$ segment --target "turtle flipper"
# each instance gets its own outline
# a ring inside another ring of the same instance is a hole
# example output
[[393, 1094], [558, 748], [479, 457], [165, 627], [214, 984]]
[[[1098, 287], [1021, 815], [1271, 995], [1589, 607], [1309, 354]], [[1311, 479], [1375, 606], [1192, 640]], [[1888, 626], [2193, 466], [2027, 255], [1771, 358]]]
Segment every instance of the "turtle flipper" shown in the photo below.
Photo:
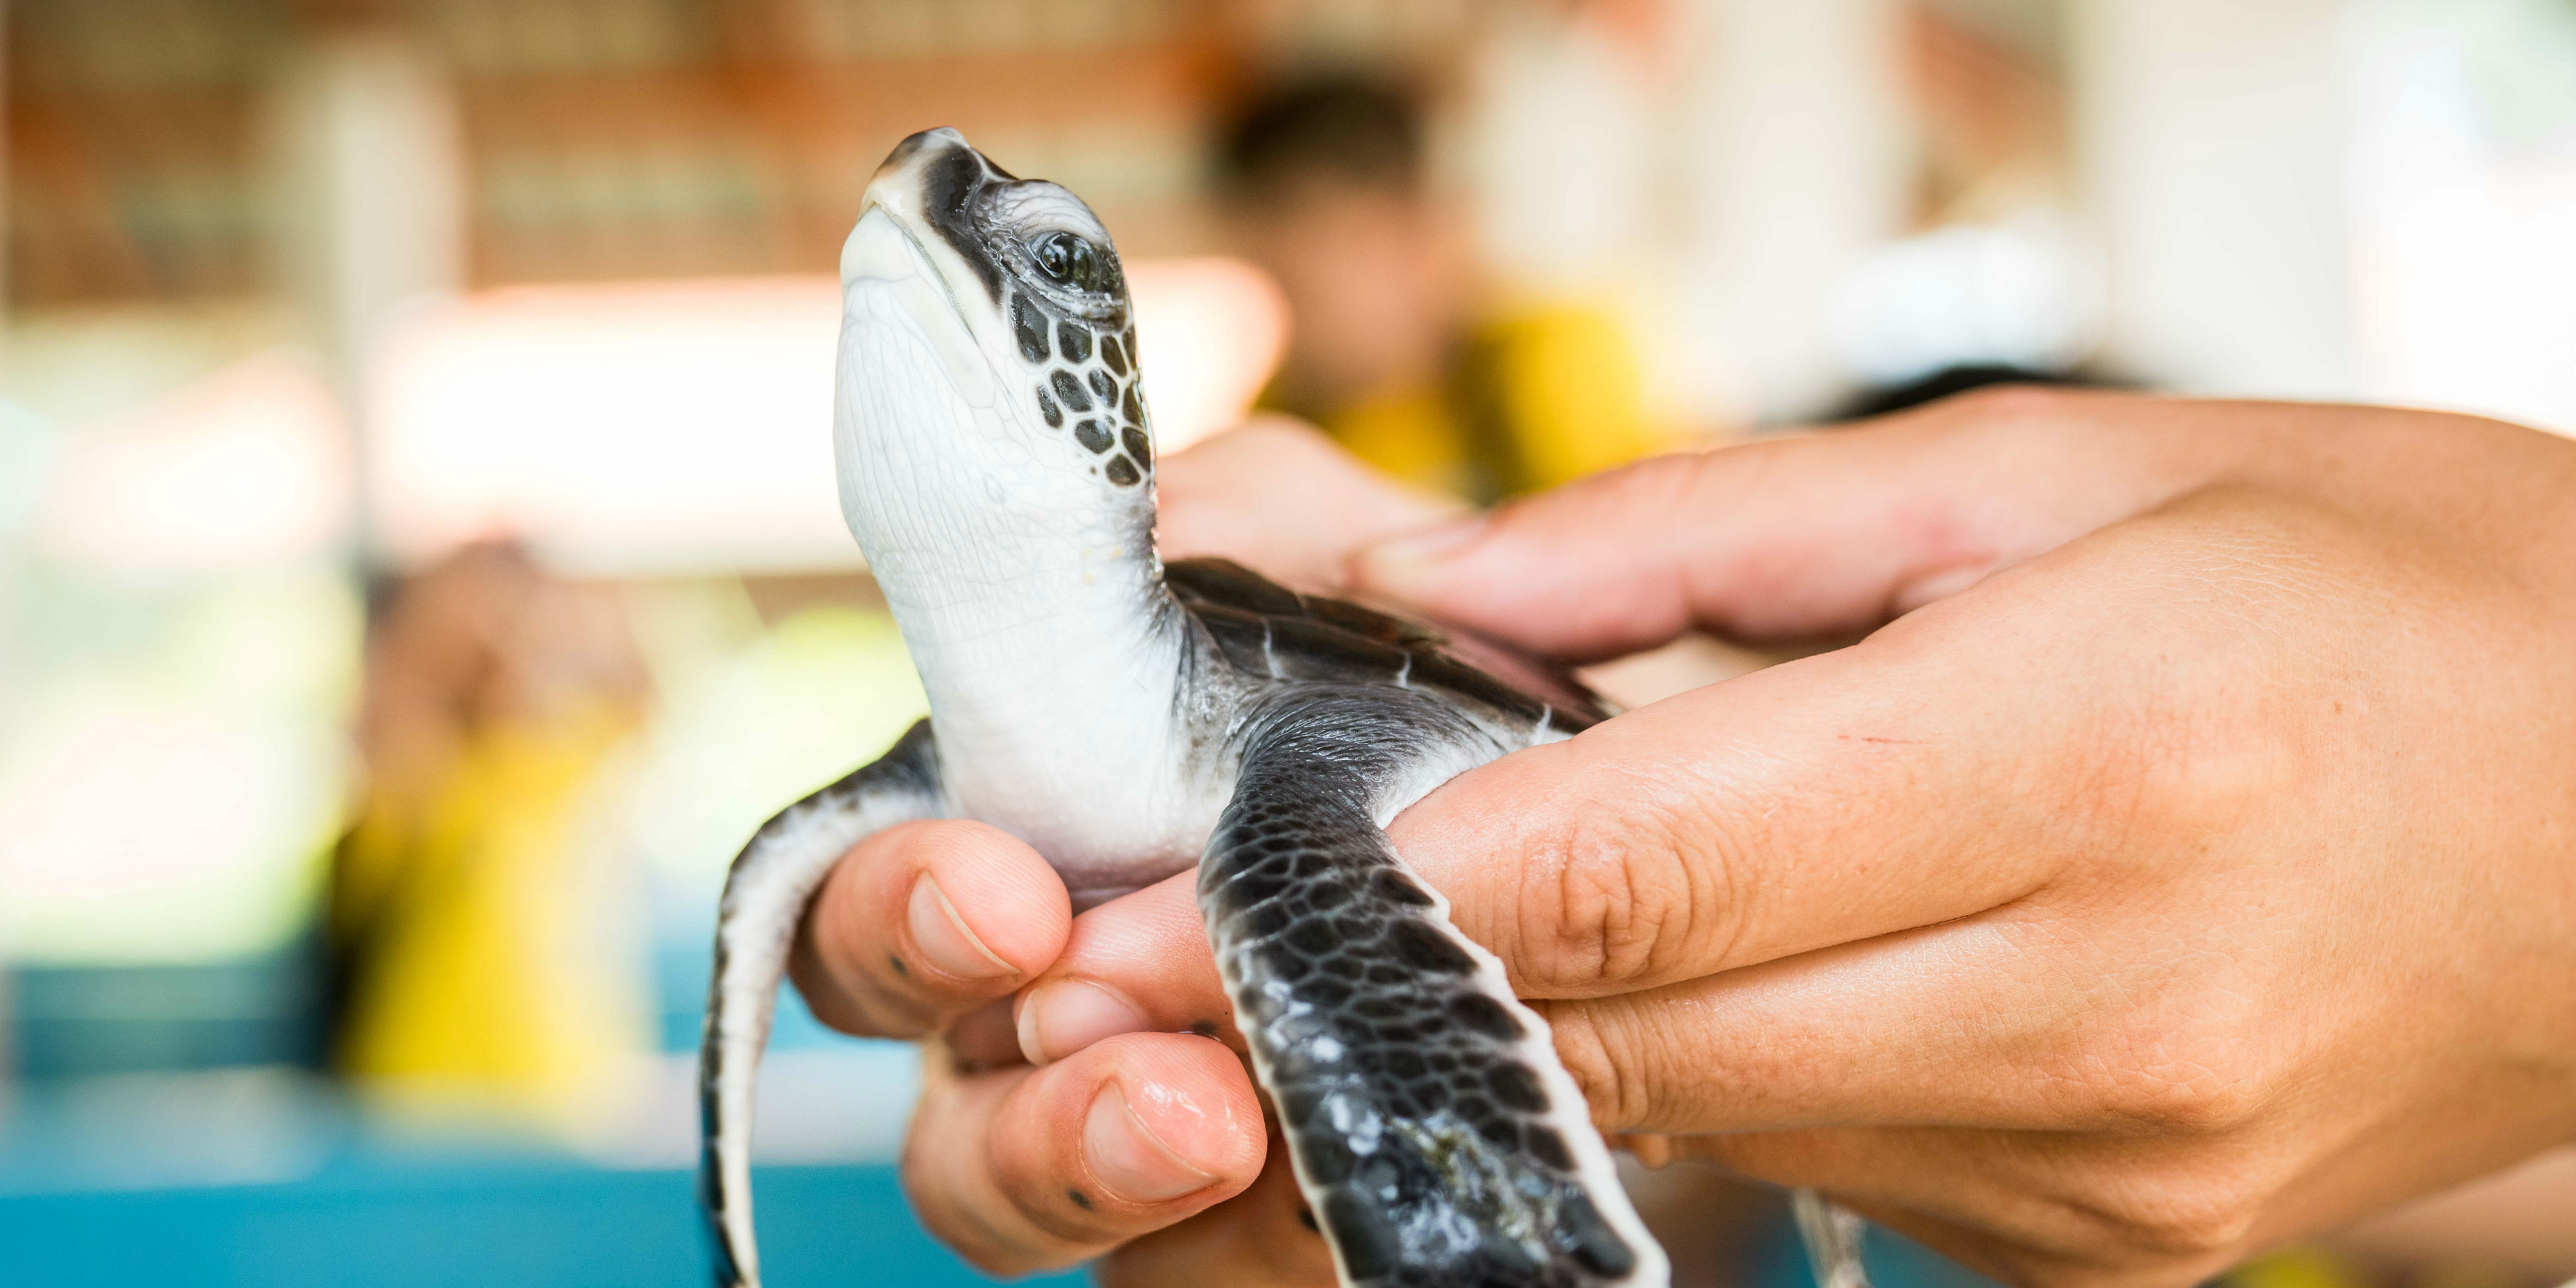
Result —
[[810, 898], [835, 861], [858, 840], [896, 823], [937, 815], [942, 807], [931, 726], [926, 720], [915, 725], [884, 756], [780, 812], [757, 831], [733, 864], [727, 878], [716, 932], [714, 969], [702, 1038], [700, 1081], [702, 1122], [701, 1197], [714, 1237], [717, 1285], [758, 1285], [749, 1188], [749, 1138], [757, 1065], [772, 1022], [776, 993], [798, 923]]
[[[1663, 1254], [1636, 1218], [1579, 1091], [1556, 1057], [1543, 1020], [1513, 997], [1499, 962], [1448, 924], [1445, 901], [1402, 865], [1378, 821], [1436, 780], [1444, 751], [1479, 736], [1450, 707], [1389, 703], [1379, 694], [1303, 699], [1264, 720], [1250, 737], [1237, 787], [1199, 866], [1199, 902], [1260, 1081], [1275, 1102], [1302, 1189], [1348, 1288], [1610, 1288], [1662, 1288], [1670, 1274]], [[1458, 768], [1492, 755], [1457, 756]]]

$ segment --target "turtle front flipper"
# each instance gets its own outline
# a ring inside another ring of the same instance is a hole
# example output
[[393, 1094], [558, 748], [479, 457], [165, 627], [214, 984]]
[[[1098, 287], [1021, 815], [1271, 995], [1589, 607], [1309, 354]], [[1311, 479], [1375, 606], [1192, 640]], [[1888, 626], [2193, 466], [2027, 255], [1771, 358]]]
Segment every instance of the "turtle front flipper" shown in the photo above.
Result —
[[936, 816], [943, 810], [930, 722], [915, 724], [884, 756], [780, 812], [757, 831], [729, 870], [718, 919], [713, 976], [703, 1032], [700, 1069], [702, 1121], [701, 1198], [715, 1239], [716, 1283], [727, 1287], [760, 1283], [750, 1201], [749, 1150], [753, 1095], [760, 1054], [770, 1031], [776, 994], [797, 927], [812, 896], [836, 860], [860, 839], [897, 823]]
[[1543, 1020], [1513, 997], [1499, 961], [1448, 924], [1445, 900], [1401, 863], [1378, 821], [1455, 768], [1492, 758], [1493, 746], [1462, 752], [1485, 736], [1452, 706], [1330, 691], [1284, 703], [1252, 726], [1236, 791], [1201, 860], [1197, 897], [1260, 1082], [1275, 1103], [1300, 1185], [1348, 1288], [1594, 1288], [1665, 1285], [1667, 1261], [1635, 1215], [1578, 1089], [1557, 1058]]

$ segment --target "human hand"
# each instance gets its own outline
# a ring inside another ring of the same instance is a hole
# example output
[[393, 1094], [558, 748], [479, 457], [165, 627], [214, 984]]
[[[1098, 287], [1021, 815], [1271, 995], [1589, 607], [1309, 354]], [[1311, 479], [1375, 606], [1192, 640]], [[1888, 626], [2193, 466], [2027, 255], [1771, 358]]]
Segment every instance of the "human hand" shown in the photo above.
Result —
[[[1116, 1036], [1038, 1069], [1025, 1062], [1013, 1023], [1011, 994], [1054, 963], [1089, 920], [1071, 918], [1065, 885], [1034, 851], [997, 829], [971, 822], [932, 822], [893, 828], [853, 847], [818, 894], [791, 966], [800, 991], [823, 1022], [856, 1035], [929, 1039], [923, 1097], [911, 1125], [903, 1175], [925, 1225], [977, 1264], [1001, 1274], [1072, 1264], [1154, 1230], [1214, 1228], [1245, 1239], [1241, 1250], [1330, 1281], [1320, 1239], [1295, 1220], [1300, 1207], [1284, 1164], [1264, 1174], [1263, 1118], [1238, 1057], [1220, 1042], [1184, 1031]], [[1167, 555], [1225, 555], [1307, 589], [1342, 590], [1354, 545], [1453, 516], [1456, 507], [1390, 484], [1296, 422], [1266, 417], [1162, 461], [1158, 542]], [[1187, 924], [1173, 927], [1212, 973], [1195, 907], [1182, 908]], [[1310, 1251], [1304, 1264], [1258, 1250]], [[1132, 1250], [1110, 1266], [1137, 1264]]]
[[[2576, 615], [2576, 448], [2492, 423], [2411, 413], [2013, 392], [1963, 400], [1861, 430], [1652, 463], [1507, 510], [1490, 524], [1365, 557], [1363, 582], [1560, 656], [1615, 656], [1697, 625], [1752, 639], [1824, 636], [1887, 624], [1862, 643], [1633, 711], [1577, 738], [1466, 774], [1396, 820], [1397, 845], [1543, 1006], [1602, 1126], [1778, 1183], [1818, 1186], [1982, 1269], [2025, 1282], [2185, 1284], [2265, 1244], [2329, 1226], [2576, 1136], [2576, 869], [2576, 655], [2559, 638]], [[991, 1040], [1073, 1070], [1225, 1013], [1183, 877], [1086, 913]], [[1238, 1199], [1238, 1173], [1176, 1208], [1129, 1211], [1103, 1241], [1180, 1219], [1106, 1262], [1111, 1278], [1157, 1282], [1299, 1252], [1275, 1178]], [[1048, 1183], [975, 1193], [928, 1169], [918, 1150], [915, 1194], [978, 1222], [1041, 1220]], [[1230, 1148], [1229, 1168], [1257, 1159], [1258, 1120], [1237, 1111], [1175, 1149]], [[1211, 1060], [1192, 1095], [1251, 1105], [1241, 1073]], [[1070, 1138], [1077, 1114], [1025, 1118], [1028, 1134]], [[1313, 1282], [1314, 1259], [1267, 1280]]]

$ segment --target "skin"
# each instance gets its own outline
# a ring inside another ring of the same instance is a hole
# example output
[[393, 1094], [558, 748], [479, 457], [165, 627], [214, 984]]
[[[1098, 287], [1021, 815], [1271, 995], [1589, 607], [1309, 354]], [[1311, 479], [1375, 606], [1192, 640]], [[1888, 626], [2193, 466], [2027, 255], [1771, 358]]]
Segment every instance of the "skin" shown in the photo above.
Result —
[[[2576, 1138], [2576, 511], [2576, 445], [2494, 421], [2402, 411], [2016, 391], [1981, 394], [1850, 430], [1653, 461], [1394, 543], [1434, 514], [1283, 429], [1254, 429], [1167, 464], [1168, 544], [1249, 556], [1313, 585], [1341, 579], [1575, 661], [1619, 657], [1699, 629], [1751, 641], [1864, 639], [1680, 695], [1460, 777], [1395, 820], [1395, 842], [1541, 1005], [1598, 1121], [1654, 1163], [1693, 1158], [1782, 1185], [1812, 1185], [2008, 1283], [2184, 1286], [2268, 1245], [2331, 1228]], [[990, 828], [932, 823], [873, 837], [843, 860], [812, 914], [797, 979], [822, 1015], [854, 1033], [945, 1036], [906, 1157], [906, 1179], [929, 1227], [987, 1270], [1024, 1271], [1099, 1256], [1113, 1285], [1329, 1283], [1237, 1057], [1185, 875], [1076, 917], [1039, 857]], [[947, 971], [901, 895], [928, 874], [947, 895], [984, 971]], [[1154, 1149], [1091, 1131], [1108, 1086]]]

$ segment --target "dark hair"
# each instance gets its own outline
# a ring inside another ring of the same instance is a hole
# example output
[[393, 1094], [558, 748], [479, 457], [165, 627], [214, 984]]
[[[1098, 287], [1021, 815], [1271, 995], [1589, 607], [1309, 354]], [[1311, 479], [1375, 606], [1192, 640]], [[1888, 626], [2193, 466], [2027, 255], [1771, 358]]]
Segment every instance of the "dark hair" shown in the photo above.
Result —
[[1892, 414], [1981, 388], [2009, 384], [2057, 387], [2119, 389], [2137, 387], [2129, 382], [2087, 371], [2033, 369], [2007, 364], [1969, 363], [1949, 366], [1891, 385], [1876, 386], [1862, 391], [1842, 403], [1820, 422], [1830, 424]]
[[1420, 107], [1410, 92], [1386, 83], [1349, 74], [1276, 85], [1248, 99], [1227, 124], [1217, 148], [1217, 180], [1222, 195], [1241, 200], [1274, 197], [1300, 179], [1319, 176], [1374, 188], [1408, 192], [1419, 186], [1422, 164]]

